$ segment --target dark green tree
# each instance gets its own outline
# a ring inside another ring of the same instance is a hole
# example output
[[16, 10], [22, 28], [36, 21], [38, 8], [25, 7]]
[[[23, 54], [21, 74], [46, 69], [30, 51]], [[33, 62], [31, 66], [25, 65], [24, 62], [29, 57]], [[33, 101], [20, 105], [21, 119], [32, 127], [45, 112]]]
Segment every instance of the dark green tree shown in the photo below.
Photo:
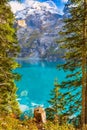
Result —
[[[74, 112], [78, 113], [78, 111], [79, 111], [82, 117], [82, 126], [87, 124], [87, 0], [69, 0], [67, 4], [65, 6], [67, 10], [68, 8], [67, 14], [64, 18], [64, 25], [61, 32], [60, 33], [61, 39], [59, 40], [58, 41], [60, 48], [61, 48], [67, 51], [66, 52], [64, 55], [65, 63], [59, 66], [66, 71], [70, 71], [69, 72], [66, 77], [67, 78], [66, 81], [62, 82], [62, 87], [66, 89], [67, 90], [65, 94], [68, 98], [67, 101], [67, 106], [69, 103], [68, 111], [70, 114], [71, 115], [76, 113]], [[73, 114], [72, 112], [73, 110]]]
[[46, 109], [47, 114], [47, 118], [51, 120], [52, 120], [56, 117], [58, 117], [59, 118], [62, 114], [64, 111], [63, 112], [64, 108], [64, 101], [65, 101], [62, 95], [62, 92], [60, 90], [60, 84], [58, 84], [58, 83], [55, 79], [54, 87], [50, 94], [51, 97], [49, 101], [48, 101], [50, 105], [50, 106], [51, 107]]
[[16, 100], [17, 96], [16, 94], [17, 88], [14, 82], [14, 80], [15, 80], [19, 79], [19, 75], [15, 73], [13, 73], [13, 70], [17, 68], [19, 66], [18, 63], [15, 62], [14, 57], [16, 57], [19, 51], [19, 48], [17, 42], [16, 31], [13, 27], [14, 23], [14, 16], [12, 12], [11, 13], [11, 8], [9, 7], [8, 0], [1, 0], [0, 3], [0, 114], [7, 114], [11, 112], [15, 114], [18, 114], [19, 112], [19, 108], [18, 104]]

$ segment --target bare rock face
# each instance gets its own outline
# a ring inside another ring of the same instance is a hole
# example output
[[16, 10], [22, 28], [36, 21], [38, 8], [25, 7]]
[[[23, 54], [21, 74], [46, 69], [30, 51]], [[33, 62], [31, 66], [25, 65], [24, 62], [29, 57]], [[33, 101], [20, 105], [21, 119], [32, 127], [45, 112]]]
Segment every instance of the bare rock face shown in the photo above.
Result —
[[25, 20], [18, 20], [17, 23], [20, 27], [26, 27], [26, 23]]
[[[47, 6], [45, 6], [44, 2], [38, 2], [33, 0], [33, 2], [32, 6], [25, 6], [23, 10], [17, 11], [15, 14], [16, 20], [16, 24], [17, 32], [18, 42], [20, 46], [21, 51], [20, 52], [18, 56], [18, 57], [22, 58], [26, 58], [37, 59], [44, 59], [52, 61], [53, 59], [54, 61], [56, 60], [61, 57], [58, 55], [60, 54], [59, 51], [63, 54], [60, 55], [64, 54], [64, 52], [60, 51], [57, 43], [56, 42], [59, 37], [58, 33], [61, 29], [63, 25], [62, 15], [60, 15], [58, 9], [55, 4], [51, 1], [47, 2]], [[49, 10], [48, 8], [49, 6]], [[31, 5], [31, 2], [30, 3]]]
[[45, 123], [46, 121], [46, 115], [45, 110], [41, 107], [37, 107], [39, 108], [35, 108], [34, 111], [34, 117], [38, 123], [40, 122]]

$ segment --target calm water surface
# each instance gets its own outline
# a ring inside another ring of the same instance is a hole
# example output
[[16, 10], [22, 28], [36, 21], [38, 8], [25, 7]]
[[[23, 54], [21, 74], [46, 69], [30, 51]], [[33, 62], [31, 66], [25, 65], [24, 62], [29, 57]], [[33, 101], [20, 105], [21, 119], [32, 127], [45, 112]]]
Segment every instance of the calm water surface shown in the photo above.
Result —
[[22, 77], [20, 81], [16, 81], [16, 82], [18, 89], [17, 93], [18, 97], [18, 99], [17, 99], [20, 105], [21, 110], [24, 112], [28, 112], [33, 108], [39, 106], [43, 106], [44, 108], [49, 107], [48, 101], [50, 97], [50, 92], [53, 88], [54, 87], [54, 83], [55, 79], [58, 79], [59, 82], [61, 83], [61, 82], [65, 77], [66, 74], [65, 73], [63, 70], [59, 70], [55, 67], [59, 64], [63, 62], [60, 60], [56, 62], [39, 61], [31, 60], [16, 60], [21, 64], [21, 68], [16, 69], [15, 72], [17, 72], [22, 75]]

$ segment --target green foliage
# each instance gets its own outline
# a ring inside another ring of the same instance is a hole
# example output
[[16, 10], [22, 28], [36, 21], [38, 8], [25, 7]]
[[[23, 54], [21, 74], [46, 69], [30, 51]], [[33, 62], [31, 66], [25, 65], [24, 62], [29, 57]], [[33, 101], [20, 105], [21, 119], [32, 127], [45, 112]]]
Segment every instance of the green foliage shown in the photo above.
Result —
[[66, 124], [61, 125], [61, 127], [58, 123], [54, 123], [50, 121], [48, 121], [44, 124], [36, 124], [34, 121], [34, 119], [23, 120], [23, 121], [20, 120], [10, 116], [5, 116], [7, 117], [0, 117], [0, 130], [38, 130], [39, 127], [42, 126], [42, 129], [47, 130], [75, 130], [75, 129], [72, 125]]
[[48, 119], [52, 120], [56, 117], [54, 116], [58, 116], [62, 115], [62, 113], [64, 109], [64, 99], [60, 90], [60, 86], [56, 80], [55, 81], [54, 86], [53, 91], [52, 89], [50, 96], [51, 94], [51, 97], [49, 101], [48, 101], [51, 106], [51, 107], [46, 109], [47, 117]]
[[61, 125], [61, 127], [57, 122], [56, 124], [52, 122], [48, 121], [45, 125], [44, 128], [45, 126], [45, 130], [75, 130], [75, 129], [72, 125], [66, 124]]
[[0, 96], [1, 94], [0, 101], [0, 115], [3, 114], [7, 114], [11, 112], [15, 113], [16, 115], [19, 114], [20, 111], [19, 110], [18, 104], [16, 100], [17, 96], [16, 95], [17, 88], [14, 82], [14, 80], [15, 80], [19, 79], [19, 75], [16, 75], [18, 74], [12, 72], [12, 70], [17, 68], [19, 66], [18, 63], [15, 62], [14, 58], [11, 57], [16, 57], [19, 51], [19, 48], [17, 44], [16, 32], [14, 28], [13, 29], [14, 18], [13, 13], [12, 13], [10, 8], [8, 4], [7, 5], [7, 0], [3, 0], [1, 1], [0, 2]]
[[82, 113], [83, 121], [81, 122], [85, 122], [87, 125], [87, 79], [87, 42], [86, 38], [87, 38], [87, 17], [87, 4], [86, 0], [80, 0], [82, 1], [76, 0], [69, 0], [67, 4], [64, 6], [68, 9], [68, 13], [64, 19], [64, 23], [65, 23], [61, 31], [60, 32], [60, 38], [58, 41], [58, 43], [61, 49], [65, 49], [66, 51], [66, 52], [62, 58], [66, 59], [65, 60], [65, 63], [59, 66], [61, 68], [66, 71], [70, 71], [71, 72], [67, 74], [66, 79], [66, 80], [62, 82], [62, 88], [66, 90], [66, 91], [63, 96], [65, 96], [66, 101], [67, 101], [65, 105], [68, 106], [68, 111], [66, 106], [65, 112], [71, 115], [77, 114], [79, 110], [80, 115], [82, 109]]
[[0, 117], [0, 130], [38, 130], [37, 126], [36, 126], [35, 122], [31, 121], [33, 120], [22, 121], [18, 119], [14, 118], [10, 116], [5, 116], [7, 117]]
[[[0, 117], [0, 130], [38, 130], [38, 125], [40, 125], [35, 123], [34, 120], [35, 119], [31, 119], [20, 121], [22, 120], [17, 119], [14, 117], [11, 116], [13, 115], [8, 115], [10, 116], [6, 116]], [[50, 122], [52, 121], [47, 121], [45, 124], [40, 124], [41, 125], [43, 126], [41, 127], [45, 130], [77, 130], [72, 126], [74, 125], [67, 124], [59, 125], [58, 123]], [[87, 126], [84, 126], [82, 130], [86, 130], [87, 128]], [[79, 128], [78, 130], [80, 130]]]

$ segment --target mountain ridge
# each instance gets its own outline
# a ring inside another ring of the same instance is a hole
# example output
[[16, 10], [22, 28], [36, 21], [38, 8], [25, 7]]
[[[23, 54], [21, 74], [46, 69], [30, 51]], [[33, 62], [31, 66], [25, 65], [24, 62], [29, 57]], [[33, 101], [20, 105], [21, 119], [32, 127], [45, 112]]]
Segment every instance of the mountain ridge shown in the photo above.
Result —
[[[56, 13], [54, 8], [51, 8], [51, 12], [50, 10], [46, 10], [43, 6], [39, 6], [36, 8], [38, 6], [32, 6], [34, 7], [28, 7], [20, 11], [18, 11], [15, 13], [16, 21], [17, 33], [18, 41], [20, 45], [21, 49], [21, 51], [19, 55], [19, 57], [26, 58], [24, 57], [35, 58], [43, 58], [49, 60], [55, 60], [60, 57], [58, 52], [61, 51], [58, 49], [58, 45], [56, 44], [56, 40], [57, 40], [59, 36], [58, 37], [58, 32], [59, 32], [63, 24], [62, 19], [64, 17], [57, 12]], [[39, 7], [39, 11], [38, 9]]]

